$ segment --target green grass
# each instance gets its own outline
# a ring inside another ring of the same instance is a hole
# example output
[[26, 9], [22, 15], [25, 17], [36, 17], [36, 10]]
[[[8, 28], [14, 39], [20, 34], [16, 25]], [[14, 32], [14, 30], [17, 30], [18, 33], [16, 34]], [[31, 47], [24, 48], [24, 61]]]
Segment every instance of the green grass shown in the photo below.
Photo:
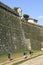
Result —
[[4, 55], [0, 55], [0, 62], [5, 62], [3, 61], [7, 60], [7, 54], [2, 54]]
[[[18, 58], [24, 55], [23, 54], [24, 51], [19, 51], [21, 52], [15, 52], [11, 53], [11, 58], [13, 59], [14, 58]], [[0, 62], [4, 62], [4, 61], [8, 60], [8, 55], [7, 54], [4, 54], [0, 55]], [[29, 52], [28, 50], [27, 52]]]
[[[21, 51], [19, 52], [15, 52], [11, 53], [11, 57], [12, 59], [22, 57], [24, 52], [25, 51]], [[8, 60], [8, 55], [6, 54], [2, 54], [4, 55], [0, 55], [0, 62], [4, 62], [4, 61]], [[34, 53], [37, 52], [35, 53], [40, 52], [39, 50], [35, 51], [34, 49], [33, 53]], [[29, 54], [29, 50], [26, 50], [27, 54]]]
[[[12, 58], [17, 58], [23, 56], [24, 51], [19, 51], [21, 52], [13, 52], [12, 54]], [[26, 50], [27, 54], [29, 54], [29, 50]]]

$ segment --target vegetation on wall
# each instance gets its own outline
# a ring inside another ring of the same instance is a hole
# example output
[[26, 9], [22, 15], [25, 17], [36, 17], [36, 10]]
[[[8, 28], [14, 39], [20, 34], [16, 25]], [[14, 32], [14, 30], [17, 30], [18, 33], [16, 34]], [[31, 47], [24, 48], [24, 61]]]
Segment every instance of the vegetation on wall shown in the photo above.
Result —
[[14, 7], [14, 9], [13, 10], [17, 12], [18, 7]]
[[29, 19], [29, 15], [28, 14], [24, 14], [23, 17], [26, 19], [24, 20], [28, 20]]

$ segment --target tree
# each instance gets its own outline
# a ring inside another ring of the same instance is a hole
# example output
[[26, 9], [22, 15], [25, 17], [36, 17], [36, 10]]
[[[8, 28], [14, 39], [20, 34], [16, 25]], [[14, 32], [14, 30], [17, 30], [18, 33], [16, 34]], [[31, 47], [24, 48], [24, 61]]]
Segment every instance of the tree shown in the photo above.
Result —
[[15, 7], [13, 10], [17, 12], [18, 7]]
[[26, 19], [24, 20], [28, 20], [29, 16], [30, 15], [25, 14], [22, 16]]

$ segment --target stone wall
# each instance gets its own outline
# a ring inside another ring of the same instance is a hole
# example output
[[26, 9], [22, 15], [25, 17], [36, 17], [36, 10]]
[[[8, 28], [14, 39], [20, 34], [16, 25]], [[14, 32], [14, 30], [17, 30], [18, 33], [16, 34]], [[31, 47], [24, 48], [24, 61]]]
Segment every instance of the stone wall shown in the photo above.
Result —
[[8, 53], [9, 51], [12, 52], [20, 51], [25, 49], [25, 47], [22, 41], [23, 39], [22, 32], [21, 28], [20, 19], [19, 15], [17, 14], [11, 9], [2, 3], [1, 2], [0, 13], [1, 13], [0, 16], [0, 51], [1, 55], [3, 53]]
[[43, 26], [37, 25], [27, 22], [23, 21], [25, 22], [22, 22], [22, 24], [24, 31], [25, 37], [27, 40], [30, 39], [30, 42], [27, 43], [31, 43], [31, 49], [34, 50], [40, 50], [41, 48], [41, 42], [43, 42]]
[[[41, 50], [42, 45], [41, 44], [43, 41], [43, 26], [36, 25], [31, 23], [29, 23], [26, 21], [21, 21], [20, 17], [19, 17], [18, 13], [15, 12], [10, 8], [2, 3], [0, 3], [1, 4], [0, 7], [0, 14], [1, 12], [0, 17], [0, 54], [8, 53], [10, 51], [11, 52], [15, 52], [27, 49], [29, 49], [30, 46], [27, 46], [30, 45], [31, 42], [31, 49], [34, 50]], [[28, 41], [29, 40], [31, 41]], [[28, 44], [28, 43], [29, 43], [30, 44]]]

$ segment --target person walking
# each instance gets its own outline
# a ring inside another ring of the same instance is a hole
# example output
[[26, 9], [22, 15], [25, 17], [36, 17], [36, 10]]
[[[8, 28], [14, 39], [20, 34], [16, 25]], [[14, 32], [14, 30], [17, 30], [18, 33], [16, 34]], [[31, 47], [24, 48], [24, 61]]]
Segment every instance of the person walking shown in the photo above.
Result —
[[11, 54], [12, 53], [8, 52], [8, 59], [11, 60]]

